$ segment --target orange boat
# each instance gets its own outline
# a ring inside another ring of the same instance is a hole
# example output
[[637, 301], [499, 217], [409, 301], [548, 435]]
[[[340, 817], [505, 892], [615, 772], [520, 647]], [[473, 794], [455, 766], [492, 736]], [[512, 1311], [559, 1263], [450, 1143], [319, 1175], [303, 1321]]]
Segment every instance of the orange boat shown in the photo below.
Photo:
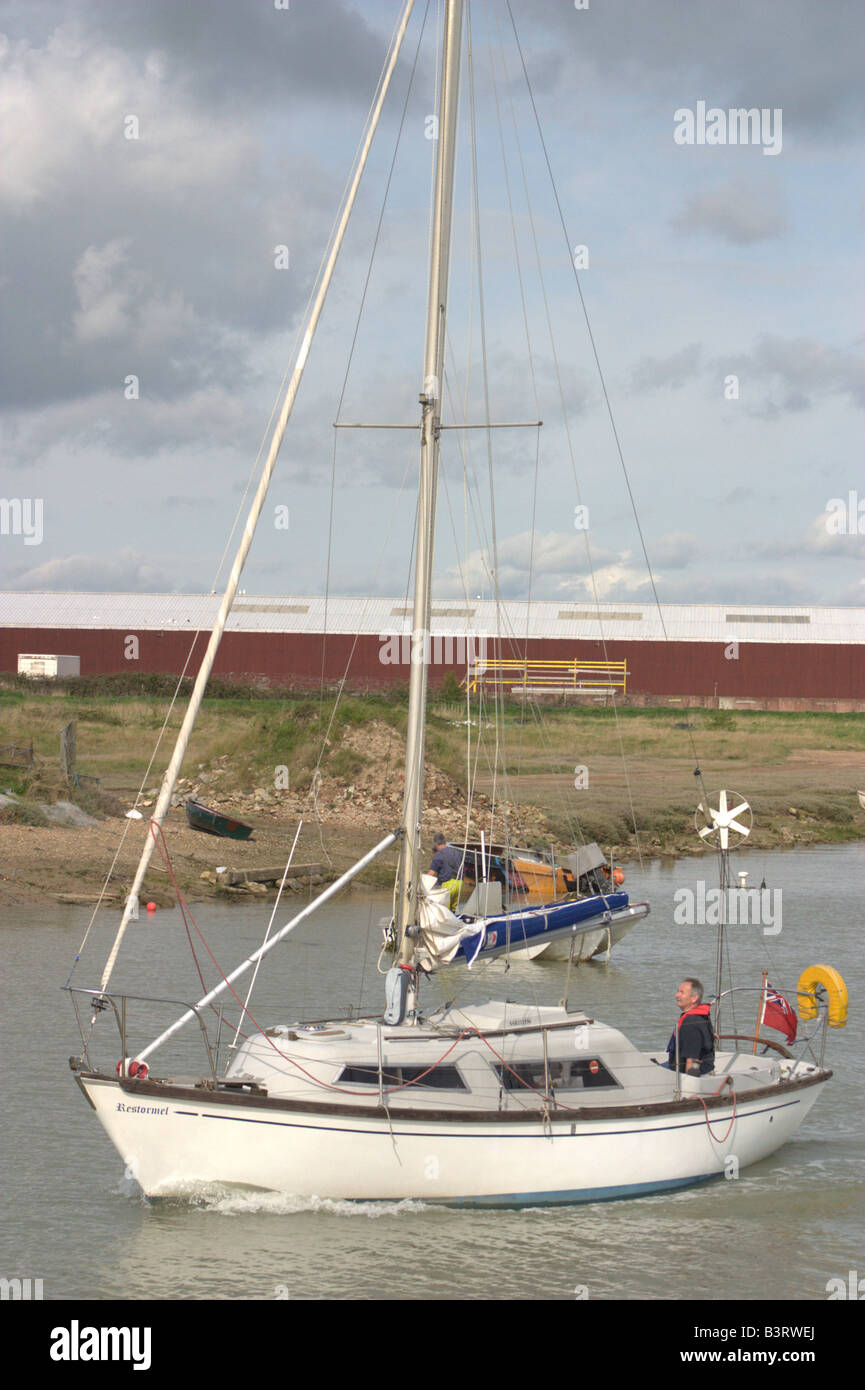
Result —
[[624, 874], [619, 866], [611, 868], [597, 845], [592, 843], [557, 862], [551, 853], [540, 849], [515, 849], [496, 844], [481, 846], [480, 842], [469, 842], [464, 845], [456, 844], [452, 846], [464, 853], [464, 881], [471, 883], [487, 878], [502, 883], [505, 900], [534, 904], [541, 904], [559, 901], [571, 895], [586, 896], [607, 893], [624, 882]]

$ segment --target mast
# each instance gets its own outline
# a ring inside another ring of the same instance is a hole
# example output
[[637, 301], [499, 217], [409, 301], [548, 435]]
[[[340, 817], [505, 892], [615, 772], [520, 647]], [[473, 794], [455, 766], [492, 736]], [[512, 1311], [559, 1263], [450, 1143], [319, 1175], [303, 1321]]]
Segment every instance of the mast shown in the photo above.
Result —
[[415, 577], [406, 758], [406, 776], [397, 916], [400, 964], [410, 965], [415, 947], [405, 931], [416, 919], [421, 863], [421, 829], [427, 683], [430, 650], [431, 592], [445, 338], [445, 327], [450, 249], [463, 0], [447, 0], [439, 106], [439, 131], [426, 328], [423, 389], [419, 397], [422, 410]]

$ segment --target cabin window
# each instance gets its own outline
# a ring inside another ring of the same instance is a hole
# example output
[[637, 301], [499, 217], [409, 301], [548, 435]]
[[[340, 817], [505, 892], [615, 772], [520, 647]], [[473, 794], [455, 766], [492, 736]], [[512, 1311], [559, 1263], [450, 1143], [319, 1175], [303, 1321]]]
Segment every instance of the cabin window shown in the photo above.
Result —
[[[454, 1090], [468, 1090], [457, 1068], [450, 1066], [439, 1066], [429, 1070], [429, 1064], [419, 1065], [385, 1065], [382, 1069], [382, 1083], [385, 1089], [415, 1083], [418, 1089], [424, 1088]], [[346, 1065], [338, 1078], [338, 1082], [353, 1085], [370, 1085], [378, 1087], [379, 1075], [378, 1066]]]
[[[577, 1060], [549, 1060], [548, 1067], [550, 1088], [556, 1090], [572, 1090], [617, 1087], [621, 1086], [597, 1057]], [[543, 1091], [546, 1084], [543, 1058], [533, 1062], [516, 1064], [509, 1068], [497, 1066], [495, 1070], [504, 1089], [510, 1091], [524, 1091], [527, 1086]]]
[[568, 1085], [570, 1089], [584, 1088], [621, 1087], [619, 1083], [598, 1058], [591, 1059], [582, 1059], [570, 1062], [570, 1075]]

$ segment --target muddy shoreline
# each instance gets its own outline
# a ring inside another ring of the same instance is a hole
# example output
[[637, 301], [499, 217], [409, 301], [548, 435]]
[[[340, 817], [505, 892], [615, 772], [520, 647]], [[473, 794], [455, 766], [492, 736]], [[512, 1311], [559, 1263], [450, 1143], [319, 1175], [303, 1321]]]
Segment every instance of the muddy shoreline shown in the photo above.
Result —
[[[121, 904], [130, 886], [147, 829], [146, 822], [129, 822], [112, 817], [88, 827], [4, 825], [0, 828], [0, 908], [53, 900], [95, 905], [102, 890], [105, 906]], [[297, 826], [297, 815], [257, 816], [254, 837], [245, 843], [225, 840], [191, 831], [181, 810], [174, 809], [167, 818], [164, 847], [157, 847], [145, 880], [142, 903], [152, 900], [161, 908], [175, 903], [175, 882], [189, 902], [212, 899], [246, 901], [253, 897], [273, 898], [275, 892], [260, 884], [226, 889], [216, 884], [216, 870], [223, 867], [251, 871], [266, 865], [285, 865]], [[337, 877], [393, 827], [382, 818], [366, 826], [333, 820], [305, 823], [293, 863], [314, 865], [327, 878]], [[753, 849], [804, 847], [840, 841], [812, 819], [788, 815], [786, 824], [771, 820], [753, 836]], [[648, 835], [640, 839], [642, 858], [706, 854], [695, 835], [687, 832], [661, 843]], [[392, 885], [397, 852], [391, 848], [358, 881], [359, 885], [386, 890]], [[306, 898], [320, 889], [322, 874], [318, 873], [314, 882], [298, 881], [286, 888], [287, 896]], [[625, 864], [638, 858], [634, 842], [613, 847], [614, 856]], [[865, 839], [865, 813], [861, 833], [844, 839]]]

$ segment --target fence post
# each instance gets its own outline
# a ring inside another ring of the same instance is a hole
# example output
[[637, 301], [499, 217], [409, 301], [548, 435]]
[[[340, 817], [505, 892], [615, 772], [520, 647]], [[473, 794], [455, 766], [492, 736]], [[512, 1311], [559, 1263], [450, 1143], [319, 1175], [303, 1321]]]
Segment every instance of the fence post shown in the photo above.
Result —
[[76, 723], [73, 719], [61, 729], [60, 748], [60, 767], [61, 775], [68, 783], [72, 781], [74, 777], [76, 758]]

